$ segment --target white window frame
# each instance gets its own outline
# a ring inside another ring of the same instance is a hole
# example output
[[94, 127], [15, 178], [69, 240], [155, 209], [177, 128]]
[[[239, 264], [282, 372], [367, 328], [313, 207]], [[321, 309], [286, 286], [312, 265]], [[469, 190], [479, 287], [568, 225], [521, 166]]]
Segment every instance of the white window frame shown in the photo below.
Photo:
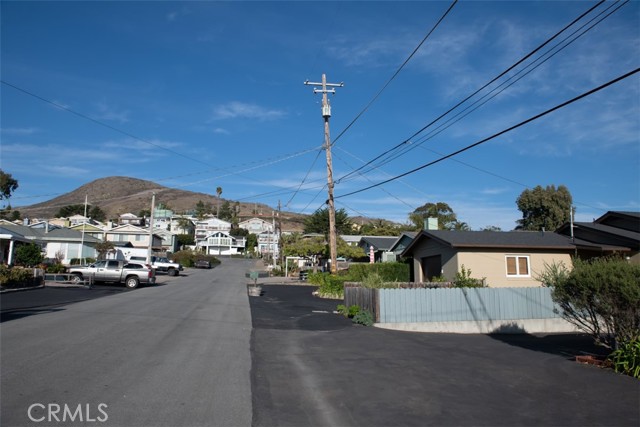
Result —
[[[506, 276], [509, 278], [527, 277], [531, 277], [531, 270], [530, 255], [505, 255], [505, 268]], [[515, 258], [516, 274], [509, 274], [508, 263], [508, 258]], [[519, 259], [523, 258], [526, 259], [527, 265], [527, 274], [520, 274], [520, 268]]]

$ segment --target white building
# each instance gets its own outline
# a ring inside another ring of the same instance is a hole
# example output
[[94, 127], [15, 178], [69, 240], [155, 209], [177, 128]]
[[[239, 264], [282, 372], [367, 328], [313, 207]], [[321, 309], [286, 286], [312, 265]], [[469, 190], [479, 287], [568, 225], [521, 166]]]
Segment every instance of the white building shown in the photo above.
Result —
[[246, 243], [246, 239], [244, 238], [232, 236], [226, 232], [220, 231], [215, 231], [196, 243], [197, 248], [202, 250], [208, 255], [236, 255], [244, 252]]
[[255, 217], [248, 220], [243, 221], [238, 224], [238, 227], [246, 230], [250, 233], [258, 235], [264, 232], [274, 232], [275, 228], [273, 222], [266, 221], [260, 218]]
[[195, 223], [195, 236], [196, 246], [201, 241], [205, 239], [210, 235], [215, 232], [220, 231], [224, 233], [229, 234], [231, 227], [231, 223], [214, 217], [209, 218], [201, 220], [197, 220]]

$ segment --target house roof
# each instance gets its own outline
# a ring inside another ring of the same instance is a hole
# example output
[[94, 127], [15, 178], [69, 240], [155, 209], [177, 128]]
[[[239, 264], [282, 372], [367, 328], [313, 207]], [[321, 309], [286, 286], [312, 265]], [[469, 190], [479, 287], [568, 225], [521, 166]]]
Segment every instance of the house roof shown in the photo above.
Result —
[[413, 241], [413, 240], [418, 233], [419, 232], [403, 232], [396, 240], [390, 248], [390, 251], [395, 251], [395, 250], [399, 244], [403, 241]]
[[[380, 251], [380, 250], [385, 251], [389, 250], [394, 244], [398, 240], [398, 236], [362, 236], [360, 242], [365, 243], [367, 247], [373, 246], [375, 250]], [[361, 246], [361, 244], [358, 245]]]
[[411, 253], [416, 244], [423, 239], [428, 238], [433, 239], [445, 245], [455, 248], [486, 248], [519, 249], [534, 249], [567, 250], [575, 249], [575, 245], [571, 241], [570, 237], [550, 232], [539, 232], [517, 231], [502, 232], [492, 231], [460, 231], [438, 230], [422, 230], [414, 239], [402, 254], [404, 256]]

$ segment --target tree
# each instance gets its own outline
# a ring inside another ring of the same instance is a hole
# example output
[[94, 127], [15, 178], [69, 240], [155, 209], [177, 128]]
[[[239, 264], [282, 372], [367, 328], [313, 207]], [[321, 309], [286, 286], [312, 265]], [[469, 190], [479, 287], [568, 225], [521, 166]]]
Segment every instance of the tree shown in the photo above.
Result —
[[107, 254], [115, 248], [113, 242], [109, 241], [103, 241], [96, 244], [96, 250], [98, 253], [98, 259], [105, 259]]
[[6, 173], [0, 168], [0, 200], [9, 199], [14, 191], [18, 188], [18, 181], [13, 178], [11, 174]]
[[177, 237], [177, 241], [180, 248], [183, 248], [184, 246], [193, 245], [195, 244], [195, 240], [193, 235], [189, 234], [178, 234]]
[[438, 230], [449, 230], [456, 229], [456, 224], [458, 223], [457, 216], [450, 206], [447, 203], [441, 202], [436, 203], [427, 203], [415, 209], [409, 216], [409, 220], [414, 224], [416, 229], [420, 230], [424, 228], [424, 221], [428, 218], [437, 218], [438, 222]]
[[617, 343], [624, 343], [640, 337], [640, 265], [630, 263], [626, 260], [618, 257], [588, 259], [587, 261], [575, 258], [572, 271], [562, 263], [546, 264], [544, 270], [535, 279], [552, 288], [552, 298], [560, 309], [560, 313], [565, 319], [593, 337], [597, 344], [613, 349]]
[[[84, 216], [85, 210], [85, 204], [76, 204], [74, 205], [68, 205], [63, 207], [59, 209], [55, 216], [63, 218], [69, 217], [75, 215], [80, 215]], [[106, 218], [106, 213], [98, 206], [89, 205], [87, 211], [88, 218], [92, 218], [98, 221], [104, 221]]]
[[15, 259], [15, 264], [28, 267], [33, 267], [42, 263], [43, 259], [41, 248], [37, 244], [33, 243], [19, 245], [16, 250]]
[[360, 227], [359, 234], [363, 235], [374, 236], [396, 236], [400, 235], [403, 231], [409, 231], [413, 230], [413, 226], [399, 225], [395, 224], [389, 221], [381, 220], [376, 220], [368, 224], [364, 224]]
[[283, 244], [284, 248], [283, 251], [285, 256], [303, 256], [310, 257], [316, 255], [324, 255], [327, 251], [327, 243], [324, 237], [306, 237], [304, 238], [298, 233], [286, 236], [283, 236]]
[[[329, 212], [328, 208], [324, 208], [318, 210], [304, 220], [304, 233], [318, 233], [328, 237], [329, 233]], [[335, 213], [335, 218], [336, 234], [348, 234], [352, 232], [352, 223], [345, 209], [338, 209]]]
[[222, 205], [218, 210], [218, 218], [229, 222], [233, 222], [234, 215], [229, 201], [225, 201]]
[[492, 231], [497, 232], [502, 231], [500, 227], [496, 226], [487, 226], [483, 228], [482, 227], [481, 231]]
[[205, 203], [201, 200], [199, 200], [196, 205], [195, 208], [195, 216], [200, 220], [204, 219], [205, 215], [211, 213], [211, 206], [209, 203]]
[[218, 187], [216, 188], [217, 202], [217, 208], [216, 215], [219, 219], [220, 203], [220, 198], [223, 191], [222, 187]]
[[539, 185], [532, 189], [527, 189], [522, 192], [516, 201], [517, 206], [523, 215], [522, 219], [517, 221], [518, 225], [517, 229], [535, 231], [545, 229], [553, 232], [570, 219], [570, 211], [572, 208], [572, 197], [567, 187], [561, 184], [557, 189], [553, 184], [544, 188]]

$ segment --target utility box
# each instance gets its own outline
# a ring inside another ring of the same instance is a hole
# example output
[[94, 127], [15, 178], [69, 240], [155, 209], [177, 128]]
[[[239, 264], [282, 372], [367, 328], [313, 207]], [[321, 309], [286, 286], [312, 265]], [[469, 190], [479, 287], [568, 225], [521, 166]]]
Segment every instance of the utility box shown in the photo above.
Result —
[[322, 116], [325, 117], [330, 117], [331, 115], [331, 106], [329, 105], [323, 105], [322, 108]]

